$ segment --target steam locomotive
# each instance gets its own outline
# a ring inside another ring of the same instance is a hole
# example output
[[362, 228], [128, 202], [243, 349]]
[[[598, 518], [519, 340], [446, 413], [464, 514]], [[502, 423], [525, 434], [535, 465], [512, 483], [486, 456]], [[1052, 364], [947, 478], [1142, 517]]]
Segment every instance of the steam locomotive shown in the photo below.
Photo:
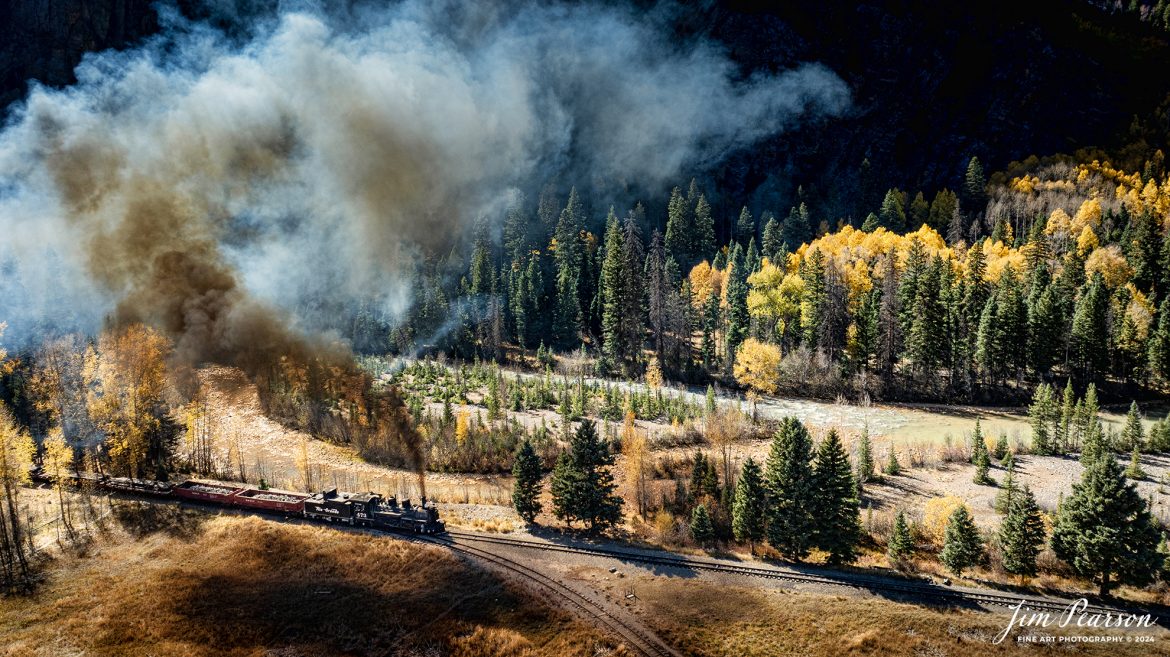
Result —
[[[99, 474], [78, 473], [71, 476], [73, 483], [87, 482], [99, 488], [118, 492], [164, 498], [172, 498], [276, 513], [332, 523], [409, 531], [430, 534], [443, 532], [446, 528], [433, 504], [428, 505], [425, 496], [420, 505], [413, 505], [409, 499], [399, 502], [393, 495], [385, 498], [375, 493], [351, 493], [330, 489], [311, 494], [271, 489], [255, 488], [243, 484], [194, 479], [173, 483], [115, 477]], [[34, 478], [47, 481], [46, 477], [35, 472]]]

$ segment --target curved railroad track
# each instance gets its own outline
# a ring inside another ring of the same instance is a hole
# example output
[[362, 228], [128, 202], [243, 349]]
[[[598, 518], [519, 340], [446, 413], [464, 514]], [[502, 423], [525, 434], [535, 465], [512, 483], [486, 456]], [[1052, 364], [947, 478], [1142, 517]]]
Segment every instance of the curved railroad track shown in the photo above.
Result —
[[411, 540], [436, 544], [475, 559], [486, 561], [535, 583], [572, 604], [625, 642], [627, 646], [647, 657], [682, 657], [676, 652], [655, 636], [626, 622], [612, 614], [602, 605], [556, 579], [508, 558], [488, 551], [458, 543], [453, 539], [442, 536], [412, 535]]
[[[927, 598], [952, 604], [965, 603], [1006, 607], [1013, 607], [1022, 602], [1030, 609], [1052, 611], [1066, 611], [1074, 601], [979, 591], [966, 591], [934, 585], [909, 582], [901, 582], [886, 578], [843, 572], [837, 576], [827, 576], [773, 568], [730, 564], [715, 561], [610, 548], [572, 546], [454, 531], [449, 531], [447, 535], [461, 540], [503, 545], [548, 552], [560, 552], [602, 557], [653, 565], [731, 574], [783, 581], [837, 586], [848, 588], [899, 594], [917, 598]], [[1104, 613], [1115, 613], [1127, 610], [1090, 604], [1085, 611]]]

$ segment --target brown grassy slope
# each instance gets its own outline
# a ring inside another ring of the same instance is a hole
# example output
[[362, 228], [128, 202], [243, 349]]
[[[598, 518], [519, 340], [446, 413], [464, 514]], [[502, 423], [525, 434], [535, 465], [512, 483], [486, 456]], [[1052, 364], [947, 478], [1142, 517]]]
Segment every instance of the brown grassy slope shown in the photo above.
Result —
[[[1143, 656], [1170, 655], [1170, 633], [1160, 629], [1143, 630], [1139, 633], [1154, 636], [1153, 644], [1022, 645], [1015, 642], [1014, 634], [998, 646], [992, 642], [1010, 620], [1010, 614], [941, 610], [894, 602], [805, 592], [763, 591], [708, 583], [661, 579], [639, 582], [637, 590], [644, 615], [660, 636], [685, 654], [700, 657], [769, 657], [795, 654], [804, 657], [839, 657], [845, 655], [947, 657], [977, 657], [1003, 655], [1060, 655]], [[1069, 634], [1092, 634], [1070, 628]], [[1041, 633], [1060, 634], [1056, 628]], [[1118, 630], [1104, 630], [1109, 634], [1118, 635]]]
[[291, 656], [428, 654], [470, 657], [477, 655], [589, 655], [606, 643], [596, 632], [490, 574], [465, 565], [441, 549], [305, 526], [287, 526], [253, 518], [216, 517], [155, 524], [155, 531], [104, 539], [97, 553], [82, 559], [61, 558], [54, 566], [47, 583], [34, 598], [0, 600], [0, 654], [18, 656], [61, 655], [176, 655]]

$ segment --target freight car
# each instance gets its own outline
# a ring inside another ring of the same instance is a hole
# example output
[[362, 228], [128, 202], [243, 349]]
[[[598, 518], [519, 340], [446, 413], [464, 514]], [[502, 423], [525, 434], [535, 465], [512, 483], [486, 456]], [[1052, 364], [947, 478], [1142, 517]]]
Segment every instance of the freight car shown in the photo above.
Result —
[[[434, 505], [428, 506], [424, 496], [421, 505], [413, 505], [406, 499], [400, 504], [394, 496], [384, 498], [375, 493], [352, 493], [339, 491], [335, 488], [310, 495], [296, 492], [256, 488], [234, 483], [193, 479], [173, 483], [108, 476], [104, 474], [75, 473], [68, 476], [72, 485], [89, 485], [121, 493], [168, 498], [269, 512], [334, 523], [427, 533], [439, 533], [446, 530]], [[33, 480], [45, 483], [53, 481], [40, 469], [31, 472]]]

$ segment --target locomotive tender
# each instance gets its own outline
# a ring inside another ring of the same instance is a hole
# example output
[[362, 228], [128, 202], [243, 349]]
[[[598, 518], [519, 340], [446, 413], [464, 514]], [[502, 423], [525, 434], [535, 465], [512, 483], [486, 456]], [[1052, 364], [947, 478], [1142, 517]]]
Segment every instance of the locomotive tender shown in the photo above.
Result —
[[[358, 493], [340, 492], [336, 488], [311, 494], [289, 491], [256, 488], [236, 483], [191, 479], [175, 484], [171, 483], [78, 473], [70, 478], [76, 483], [88, 481], [101, 488], [126, 493], [184, 500], [278, 513], [331, 523], [410, 531], [431, 534], [445, 532], [445, 526], [433, 504], [428, 506], [424, 496], [421, 505], [412, 505], [409, 499], [400, 502], [393, 496], [385, 498], [375, 493]], [[38, 479], [46, 478], [34, 475]]]

